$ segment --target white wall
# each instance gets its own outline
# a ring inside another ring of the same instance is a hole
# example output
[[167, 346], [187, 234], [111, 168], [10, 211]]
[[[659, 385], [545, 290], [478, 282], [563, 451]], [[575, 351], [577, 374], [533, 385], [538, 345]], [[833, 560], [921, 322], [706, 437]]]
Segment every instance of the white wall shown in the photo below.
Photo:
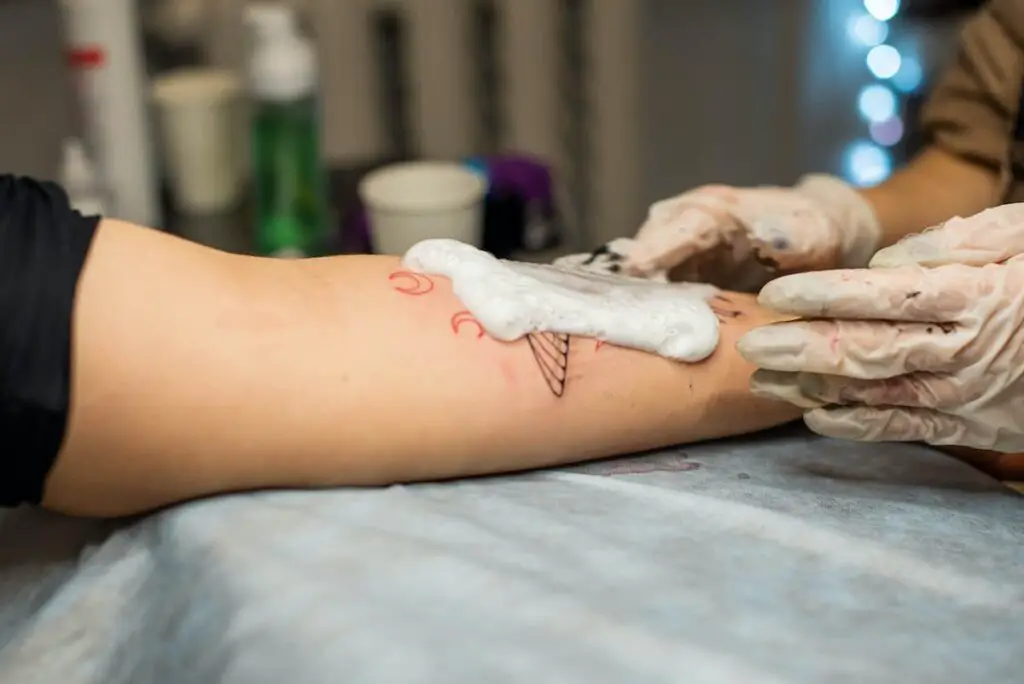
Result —
[[711, 182], [746, 184], [791, 181], [802, 164], [795, 141], [799, 133], [800, 42], [808, 0], [646, 0], [644, 35], [643, 110], [644, 204], [682, 191], [687, 188]]
[[72, 130], [74, 102], [70, 95], [70, 81], [65, 68], [64, 51], [59, 31], [59, 16], [57, 3], [52, 0], [5, 0], [0, 3], [0, 172], [10, 172], [54, 179], [59, 165], [61, 142]]

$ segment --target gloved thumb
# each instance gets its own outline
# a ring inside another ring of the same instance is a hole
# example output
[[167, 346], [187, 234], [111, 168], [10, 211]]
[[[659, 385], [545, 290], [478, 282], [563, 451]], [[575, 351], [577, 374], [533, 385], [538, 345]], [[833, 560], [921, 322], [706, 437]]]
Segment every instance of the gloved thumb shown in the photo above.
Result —
[[955, 217], [936, 227], [907, 237], [893, 245], [877, 252], [869, 263], [869, 268], [890, 268], [913, 265], [930, 268], [955, 263], [977, 266], [1002, 262], [1024, 253], [1024, 203], [1016, 203], [989, 209], [967, 218]]

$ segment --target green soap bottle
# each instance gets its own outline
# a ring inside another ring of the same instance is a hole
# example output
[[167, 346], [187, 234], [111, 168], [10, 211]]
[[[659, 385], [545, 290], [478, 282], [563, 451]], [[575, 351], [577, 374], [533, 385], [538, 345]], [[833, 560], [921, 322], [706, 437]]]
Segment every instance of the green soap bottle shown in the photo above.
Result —
[[325, 177], [321, 163], [320, 142], [320, 118], [316, 54], [311, 42], [300, 33], [293, 10], [288, 5], [254, 4], [249, 6], [247, 19], [254, 32], [254, 47], [250, 63], [249, 78], [252, 100], [252, 159], [256, 199], [256, 249], [260, 255], [290, 258], [318, 256], [327, 252], [329, 239], [329, 216]]

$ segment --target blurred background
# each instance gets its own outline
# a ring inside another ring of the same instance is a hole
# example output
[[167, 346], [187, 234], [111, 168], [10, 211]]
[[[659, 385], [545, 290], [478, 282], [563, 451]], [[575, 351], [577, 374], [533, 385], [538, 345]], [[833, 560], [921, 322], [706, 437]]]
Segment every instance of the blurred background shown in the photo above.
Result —
[[[360, 232], [358, 183], [366, 172], [392, 160], [428, 158], [506, 169], [509, 157], [543, 168], [558, 215], [541, 239], [524, 238], [523, 205], [501, 218], [504, 204], [491, 209], [489, 230], [517, 233], [514, 238], [496, 240], [502, 256], [544, 259], [634, 233], [651, 202], [703, 183], [789, 184], [806, 171], [833, 172], [864, 186], [883, 180], [920, 145], [916, 122], [924, 93], [953, 52], [960, 24], [981, 2], [966, 0], [423, 0], [293, 0], [301, 27], [316, 49], [322, 117], [319, 157], [329, 188], [330, 230], [338, 233], [334, 251], [364, 251], [373, 247]], [[0, 0], [0, 158], [3, 170], [49, 178], [67, 175], [67, 140], [77, 137], [95, 154], [99, 177], [112, 189], [108, 213], [160, 227], [224, 249], [253, 250], [245, 191], [222, 207], [186, 210], [168, 187], [168, 146], [151, 87], [163, 75], [188, 67], [212, 67], [245, 80], [251, 45], [244, 20], [245, 0]], [[234, 119], [242, 187], [249, 187], [244, 87], [239, 117]], [[128, 116], [106, 126], [106, 158], [95, 139], [96, 119]], [[117, 171], [110, 159], [123, 151], [135, 155]], [[113, 63], [112, 78], [88, 81]], [[220, 143], [208, 140], [191, 143], [206, 150]]]

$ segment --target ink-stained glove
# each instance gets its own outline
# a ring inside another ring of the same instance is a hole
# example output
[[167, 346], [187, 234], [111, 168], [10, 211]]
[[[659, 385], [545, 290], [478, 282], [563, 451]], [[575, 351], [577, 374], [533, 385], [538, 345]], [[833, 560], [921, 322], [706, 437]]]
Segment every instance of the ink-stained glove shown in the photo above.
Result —
[[700, 281], [737, 290], [755, 290], [780, 274], [844, 267], [864, 267], [878, 245], [880, 229], [872, 208], [853, 188], [837, 178], [825, 175], [810, 175], [793, 187], [734, 188], [726, 186], [705, 186], [651, 205], [648, 217], [634, 238], [636, 244], [622, 264], [624, 274], [647, 277], [659, 272], [669, 272], [672, 280]]
[[[555, 259], [553, 265], [569, 270], [596, 273], [606, 275], [625, 275], [622, 266], [636, 245], [635, 241], [629, 238], [617, 238], [606, 243], [591, 252], [568, 255]], [[662, 282], [666, 282], [668, 278], [666, 271], [656, 271], [645, 274], [644, 279]]]
[[1008, 452], [1024, 449], [1024, 203], [989, 210], [966, 219], [954, 219], [935, 229], [911, 237], [875, 254], [868, 269], [799, 274], [776, 279], [761, 291], [759, 302], [780, 312], [810, 319], [779, 323], [753, 330], [738, 342], [741, 355], [759, 367], [752, 379], [753, 393], [784, 399], [806, 409], [805, 421], [811, 429], [824, 435], [868, 441], [922, 441], [936, 445], [958, 445]]

